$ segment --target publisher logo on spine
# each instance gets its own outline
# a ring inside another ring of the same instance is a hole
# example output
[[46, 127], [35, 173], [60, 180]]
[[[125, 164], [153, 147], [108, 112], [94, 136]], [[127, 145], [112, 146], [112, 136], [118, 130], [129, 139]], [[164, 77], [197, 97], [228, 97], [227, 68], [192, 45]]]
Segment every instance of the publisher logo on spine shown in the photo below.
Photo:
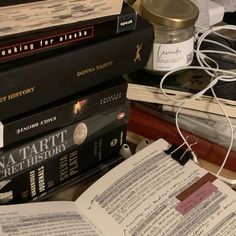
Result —
[[136, 16], [133, 14], [128, 14], [130, 15], [123, 16], [119, 16], [117, 29], [117, 33], [123, 32], [127, 30], [132, 30], [136, 24]]
[[118, 140], [117, 139], [113, 139], [110, 143], [110, 147], [111, 145], [112, 147], [116, 145], [118, 142]]

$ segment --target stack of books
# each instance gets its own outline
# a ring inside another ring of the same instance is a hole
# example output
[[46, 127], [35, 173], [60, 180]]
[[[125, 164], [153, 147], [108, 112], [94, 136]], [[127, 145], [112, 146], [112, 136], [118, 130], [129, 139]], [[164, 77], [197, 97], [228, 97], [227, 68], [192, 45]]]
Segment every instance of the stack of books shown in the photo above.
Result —
[[28, 1], [8, 1], [0, 5], [1, 24], [0, 29], [0, 78], [1, 82], [0, 95], [0, 203], [5, 204], [19, 203], [38, 200], [74, 181], [82, 174], [101, 164], [118, 156], [120, 148], [125, 142], [130, 106], [126, 96], [127, 88], [127, 83], [122, 75], [141, 69], [147, 62], [152, 47], [153, 37], [153, 26], [148, 22], [136, 14], [133, 8], [121, 0], [110, 1], [106, 0], [98, 1], [47, 0]]

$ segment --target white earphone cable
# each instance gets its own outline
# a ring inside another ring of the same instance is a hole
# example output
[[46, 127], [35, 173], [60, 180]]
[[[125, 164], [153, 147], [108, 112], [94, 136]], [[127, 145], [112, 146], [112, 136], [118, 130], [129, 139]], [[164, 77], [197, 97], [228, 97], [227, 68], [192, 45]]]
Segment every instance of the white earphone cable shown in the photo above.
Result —
[[[222, 177], [219, 176], [227, 161], [233, 144], [234, 138], [233, 128], [230, 119], [224, 110], [221, 104], [214, 91], [213, 86], [217, 84], [218, 81], [231, 82], [236, 81], [236, 72], [219, 68], [219, 66], [216, 61], [207, 55], [207, 53], [228, 55], [232, 57], [236, 57], [236, 51], [233, 49], [221, 43], [210, 40], [205, 38], [210, 34], [213, 33], [219, 37], [229, 39], [228, 37], [218, 33], [218, 31], [227, 29], [232, 30], [236, 30], [236, 26], [232, 25], [224, 25], [222, 26], [216, 26], [209, 29], [203, 29], [195, 34], [196, 43], [196, 47], [195, 52], [196, 56], [199, 66], [191, 66], [181, 67], [171, 71], [167, 72], [162, 78], [160, 82], [160, 89], [165, 96], [169, 99], [180, 104], [177, 110], [175, 118], [175, 122], [177, 130], [184, 142], [187, 146], [189, 150], [191, 150], [194, 157], [194, 161], [197, 162], [196, 156], [192, 150], [186, 139], [182, 133], [179, 127], [178, 120], [179, 113], [184, 103], [190, 101], [194, 100], [202, 96], [207, 90], [211, 89], [212, 94], [220, 109], [222, 114], [224, 115], [230, 128], [230, 141], [228, 149], [223, 162], [220, 167], [215, 176]], [[187, 69], [196, 70], [203, 70], [210, 75], [212, 79], [208, 85], [203, 89], [190, 97], [185, 98], [181, 99], [176, 99], [168, 95], [163, 87], [164, 81], [172, 74], [178, 72], [182, 70], [189, 70]], [[206, 50], [200, 50], [203, 42], [213, 43], [214, 44], [222, 47], [222, 49], [226, 49], [228, 51]], [[230, 184], [236, 184], [236, 180], [230, 180], [223, 177], [222, 179]], [[210, 60], [215, 66], [214, 68], [209, 64]]]

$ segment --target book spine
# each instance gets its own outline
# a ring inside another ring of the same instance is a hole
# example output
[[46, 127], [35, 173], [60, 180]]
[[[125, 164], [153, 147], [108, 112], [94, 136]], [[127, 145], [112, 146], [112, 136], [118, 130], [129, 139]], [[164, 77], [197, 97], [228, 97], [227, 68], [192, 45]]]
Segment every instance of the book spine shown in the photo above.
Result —
[[[89, 42], [112, 37], [122, 32], [133, 30], [135, 29], [137, 20], [137, 15], [135, 11], [127, 11], [116, 16], [104, 17], [95, 21], [91, 21], [78, 22], [61, 26], [62, 27], [52, 27], [46, 30], [41, 30], [38, 32], [30, 31], [23, 34], [16, 34], [8, 36], [7, 38], [0, 41], [0, 62], [4, 62], [43, 52], [53, 50], [67, 46], [75, 44], [78, 46]], [[129, 6], [125, 5], [126, 8], [133, 9]]]
[[[181, 145], [183, 142], [174, 124], [163, 119], [157, 117], [139, 109], [131, 105], [130, 117], [128, 125], [128, 130], [134, 132], [150, 139], [155, 140], [161, 138], [166, 139], [169, 143], [173, 143], [179, 145]], [[194, 136], [197, 140], [197, 144], [192, 146], [192, 148], [195, 153], [199, 158], [220, 166], [223, 163], [227, 149], [219, 145], [209, 141], [194, 134]], [[231, 151], [224, 167], [229, 170], [236, 171], [236, 153], [233, 151]], [[193, 134], [185, 130], [180, 129], [185, 137], [191, 137]]]
[[108, 82], [106, 86], [104, 84], [97, 89], [90, 90], [83, 95], [74, 97], [68, 101], [63, 100], [57, 105], [53, 104], [49, 106], [44, 110], [39, 110], [32, 114], [27, 115], [13, 121], [7, 123], [7, 122], [2, 121], [2, 124], [0, 128], [0, 148], [34, 136], [69, 124], [86, 118], [101, 112], [105, 110], [125, 103], [126, 99], [127, 83], [122, 79], [116, 79], [118, 80], [111, 83]]
[[35, 55], [35, 60], [30, 59], [31, 62], [5, 63], [0, 69], [0, 78], [1, 82], [0, 91], [0, 120], [6, 119], [49, 103], [59, 99], [85, 90], [124, 74], [137, 70], [145, 66], [149, 57], [152, 47], [152, 43], [154, 38], [153, 31], [153, 26], [147, 21], [138, 16], [137, 26], [135, 30], [128, 33], [121, 34], [116, 37], [71, 50], [49, 57], [44, 57], [37, 60]]
[[5, 204], [7, 200], [11, 203], [20, 203], [28, 201], [40, 195], [45, 194], [50, 190], [74, 179], [78, 176], [96, 166], [103, 161], [110, 159], [118, 155], [121, 147], [125, 141], [127, 125], [122, 125], [103, 134], [87, 143], [75, 148], [73, 148], [57, 156], [26, 170], [13, 178], [9, 181], [5, 181], [5, 186], [1, 191], [6, 193], [7, 198], [1, 200]]
[[100, 113], [83, 120], [77, 122], [59, 129], [55, 131], [51, 132], [27, 142], [24, 142], [15, 147], [14, 145], [8, 148], [3, 148], [0, 154], [0, 180], [6, 179], [11, 177], [22, 171], [43, 161], [53, 157], [62, 153], [70, 148], [76, 147], [88, 142], [93, 139], [99, 136], [101, 132], [105, 132], [122, 124], [128, 124], [129, 108], [129, 104], [127, 103], [114, 108], [108, 109]]

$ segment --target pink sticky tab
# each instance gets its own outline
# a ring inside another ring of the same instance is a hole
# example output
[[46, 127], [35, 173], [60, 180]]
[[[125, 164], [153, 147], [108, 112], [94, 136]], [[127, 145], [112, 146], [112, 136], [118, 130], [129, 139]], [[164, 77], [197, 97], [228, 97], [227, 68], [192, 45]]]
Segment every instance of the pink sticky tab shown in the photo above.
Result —
[[181, 202], [176, 206], [176, 210], [180, 212], [180, 213], [184, 215], [188, 213], [189, 211], [195, 207], [209, 196], [213, 193], [218, 191], [217, 187], [210, 182], [207, 182], [199, 188], [188, 197]]

